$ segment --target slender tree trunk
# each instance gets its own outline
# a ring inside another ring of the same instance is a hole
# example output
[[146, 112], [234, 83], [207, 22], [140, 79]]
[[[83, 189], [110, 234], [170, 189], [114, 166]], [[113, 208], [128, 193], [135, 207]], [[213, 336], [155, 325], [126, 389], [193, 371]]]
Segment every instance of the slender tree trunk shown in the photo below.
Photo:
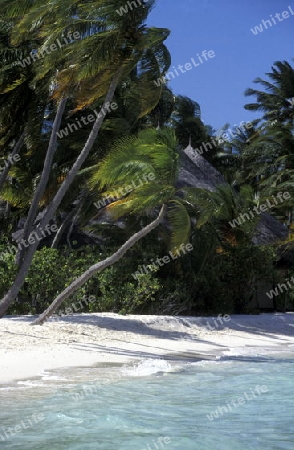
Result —
[[75, 210], [71, 210], [73, 211], [69, 212], [61, 224], [57, 232], [51, 245], [51, 248], [57, 248], [60, 241], [65, 230], [67, 226], [70, 223], [71, 217], [72, 219], [75, 213]]
[[[43, 220], [45, 221], [48, 216], [51, 220], [69, 188], [89, 154], [98, 135], [100, 129], [104, 119], [103, 113], [100, 118], [99, 116], [94, 123], [93, 127], [83, 149], [75, 162], [72, 167], [49, 206], [45, 216]], [[114, 77], [111, 83], [103, 104], [101, 111], [105, 110], [105, 105], [110, 103], [112, 100], [122, 72], [122, 67]]]
[[70, 250], [72, 250], [72, 246], [70, 240], [71, 235], [75, 224], [76, 224], [78, 217], [83, 205], [83, 202], [81, 201], [77, 208], [76, 212], [73, 219], [66, 237], [68, 246]]
[[145, 236], [158, 226], [162, 220], [166, 211], [166, 206], [163, 205], [157, 218], [152, 222], [130, 238], [112, 255], [104, 260], [97, 263], [92, 266], [85, 272], [68, 286], [63, 292], [59, 294], [49, 307], [31, 324], [34, 325], [42, 325], [58, 308], [64, 300], [65, 300], [83, 285], [95, 274], [105, 269], [120, 260], [124, 255], [134, 244]]
[[[35, 220], [38, 212], [39, 206], [40, 201], [43, 195], [47, 185], [50, 175], [54, 156], [57, 146], [57, 133], [59, 130], [66, 104], [67, 99], [62, 99], [59, 104], [57, 110], [53, 124], [52, 130], [48, 147], [45, 159], [41, 176], [31, 204], [25, 224], [22, 239], [27, 240], [29, 236], [33, 229]], [[24, 248], [18, 252], [17, 261], [20, 265], [26, 252], [26, 248]]]
[[[0, 177], [0, 192], [6, 180], [10, 169], [12, 165], [13, 164], [9, 161], [3, 171]], [[10, 155], [11, 158], [18, 154], [24, 142], [25, 133], [23, 132]]]
[[[56, 194], [49, 206], [43, 218], [40, 223], [40, 228], [43, 229], [47, 226], [54, 216], [59, 206], [85, 160], [88, 156], [96, 139], [104, 119], [104, 115], [102, 114], [96, 120], [84, 147]], [[17, 276], [11, 288], [4, 297], [0, 303], [0, 319], [5, 315], [7, 309], [14, 300], [22, 286], [32, 261], [35, 252], [38, 246], [38, 241], [34, 244], [31, 244], [27, 250]], [[120, 79], [123, 68], [121, 67], [117, 72], [111, 83], [103, 104], [101, 111], [104, 111], [105, 106], [111, 102], [116, 88]]]

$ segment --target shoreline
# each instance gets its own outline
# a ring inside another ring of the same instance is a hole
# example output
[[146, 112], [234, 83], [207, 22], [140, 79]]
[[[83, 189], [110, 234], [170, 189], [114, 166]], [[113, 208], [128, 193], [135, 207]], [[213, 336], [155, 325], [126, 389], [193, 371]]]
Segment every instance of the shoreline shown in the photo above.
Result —
[[222, 357], [269, 356], [276, 354], [283, 355], [294, 355], [294, 313], [275, 313], [255, 315], [238, 315], [228, 316], [226, 321], [216, 317], [200, 317], [136, 315], [128, 315], [124, 316], [113, 313], [94, 313], [90, 314], [76, 314], [47, 322], [40, 326], [29, 326], [36, 316], [8, 316], [0, 320], [0, 385], [4, 385], [16, 381], [40, 377], [46, 371], [68, 368], [94, 367], [98, 365], [124, 364], [153, 359], [163, 359], [170, 362], [195, 361], [203, 359], [216, 360]]

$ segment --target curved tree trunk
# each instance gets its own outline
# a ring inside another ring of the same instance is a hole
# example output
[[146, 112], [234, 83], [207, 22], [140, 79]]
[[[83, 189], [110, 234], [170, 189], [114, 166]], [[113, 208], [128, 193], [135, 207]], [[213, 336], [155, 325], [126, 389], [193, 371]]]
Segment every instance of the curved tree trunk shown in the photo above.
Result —
[[[2, 172], [0, 179], [0, 192], [6, 180], [10, 169], [13, 163], [9, 162]], [[20, 150], [24, 142], [25, 133], [23, 132], [20, 137], [13, 150], [11, 154], [9, 155], [12, 157], [16, 155]]]
[[[40, 223], [40, 228], [43, 229], [47, 226], [54, 216], [59, 206], [85, 160], [88, 156], [98, 135], [100, 129], [104, 119], [104, 115], [102, 114], [95, 121], [92, 129], [83, 149], [56, 194], [49, 206], [43, 218]], [[15, 281], [0, 303], [0, 319], [4, 316], [8, 308], [13, 301], [20, 290], [27, 274], [36, 250], [38, 246], [38, 241], [34, 244], [31, 244], [26, 252]], [[106, 104], [111, 102], [113, 98], [115, 90], [119, 82], [123, 68], [122, 66], [117, 72], [112, 81], [109, 88], [102, 106], [101, 111], [104, 111]]]
[[[67, 98], [61, 100], [58, 106], [53, 125], [49, 143], [45, 159], [41, 176], [31, 204], [25, 224], [22, 239], [27, 240], [29, 236], [33, 229], [35, 220], [38, 212], [39, 206], [40, 201], [43, 195], [47, 185], [50, 175], [54, 156], [57, 146], [57, 133], [59, 130], [62, 118], [66, 106]], [[19, 266], [22, 262], [27, 249], [23, 248], [18, 252], [17, 259], [17, 263]]]
[[66, 238], [69, 249], [72, 250], [71, 240], [70, 242], [70, 240], [73, 229], [77, 221], [78, 217], [83, 205], [83, 201], [81, 201], [77, 208], [73, 219], [67, 234]]
[[51, 248], [57, 248], [60, 241], [66, 228], [75, 214], [75, 210], [71, 210], [73, 211], [69, 212], [61, 224], [55, 236], [51, 245]]
[[[104, 119], [103, 113], [100, 118], [99, 116], [95, 122], [83, 149], [77, 159], [73, 165], [66, 178], [63, 182], [49, 206], [43, 220], [47, 225], [49, 221], [46, 221], [46, 217], [53, 218], [56, 211], [73, 181], [78, 173], [78, 172], [88, 156], [91, 150], [98, 135], [100, 129]], [[120, 79], [122, 71], [121, 67], [117, 72], [112, 81], [102, 106], [101, 111], [105, 110], [105, 106], [112, 101], [114, 94], [116, 88]]]
[[163, 218], [167, 207], [163, 205], [157, 218], [152, 222], [130, 238], [112, 255], [104, 260], [97, 263], [92, 266], [79, 277], [75, 280], [61, 293], [57, 297], [52, 303], [31, 325], [41, 325], [55, 312], [64, 300], [65, 300], [83, 285], [95, 274], [112, 265], [122, 258], [127, 251], [138, 241], [159, 225]]
[[30, 244], [25, 255], [24, 260], [19, 269], [16, 277], [12, 286], [6, 294], [0, 303], [0, 319], [4, 316], [9, 306], [11, 305], [18, 294], [24, 282], [31, 264], [34, 255], [37, 249], [39, 242], [37, 239], [34, 244]]

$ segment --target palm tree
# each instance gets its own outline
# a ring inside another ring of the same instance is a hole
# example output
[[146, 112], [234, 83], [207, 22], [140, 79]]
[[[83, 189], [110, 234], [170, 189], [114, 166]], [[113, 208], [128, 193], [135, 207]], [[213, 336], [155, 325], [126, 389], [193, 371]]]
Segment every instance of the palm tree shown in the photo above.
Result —
[[13, 21], [0, 17], [0, 55], [2, 63], [0, 69], [0, 144], [1, 154], [5, 154], [5, 150], [14, 146], [21, 136], [30, 111], [33, 98], [33, 91], [29, 85], [33, 78], [30, 70], [22, 71], [16, 63], [18, 59], [22, 58], [26, 48], [26, 43], [17, 47], [11, 47], [10, 41], [13, 25]]
[[[26, 152], [32, 152], [37, 148], [39, 152], [42, 145], [39, 131], [42, 123], [42, 119], [38, 113], [45, 104], [44, 99], [38, 98], [34, 90], [31, 85], [33, 78], [33, 72], [30, 67], [23, 69], [17, 64], [18, 60], [22, 59], [27, 49], [27, 43], [23, 42], [18, 46], [11, 46], [10, 42], [14, 23], [13, 21], [1, 16], [0, 23], [1, 27], [0, 36], [0, 54], [2, 62], [0, 69], [0, 157], [7, 158], [9, 152], [11, 157], [22, 152], [21, 162], [17, 166], [23, 165], [26, 159]], [[11, 180], [11, 168], [8, 164], [1, 176], [0, 186], [0, 190], [5, 187], [9, 175]]]
[[278, 214], [279, 218], [285, 222], [287, 221], [291, 222], [292, 211], [294, 206], [293, 200], [294, 190], [293, 175], [294, 177], [294, 138], [291, 125], [282, 124], [278, 122], [273, 125], [267, 122], [258, 128], [256, 133], [244, 147], [240, 154], [243, 168], [242, 175], [245, 182], [254, 186], [255, 191], [262, 203], [281, 192], [289, 191], [290, 199], [286, 202], [279, 204], [273, 208], [273, 212]]
[[265, 92], [253, 89], [246, 89], [245, 96], [256, 96], [256, 103], [246, 104], [245, 109], [263, 112], [259, 126], [243, 148], [241, 158], [246, 171], [245, 180], [254, 186], [262, 202], [281, 191], [289, 191], [291, 197], [289, 201], [277, 206], [274, 210], [280, 219], [291, 224], [293, 217], [293, 176], [294, 172], [293, 157], [294, 95], [294, 68], [286, 61], [279, 61], [274, 63], [271, 73], [266, 73], [271, 81], [267, 81], [257, 78], [255, 82], [265, 87]]
[[[136, 65], [141, 69], [140, 82], [145, 83], [156, 79], [162, 74], [163, 56], [168, 52], [162, 43], [169, 34], [167, 29], [148, 29], [143, 25], [154, 2], [151, 1], [119, 19], [115, 9], [123, 3], [121, 0], [110, 5], [108, 1], [97, 0], [86, 4], [77, 9], [67, 1], [62, 4], [55, 4], [56, 11], [38, 5], [31, 8], [19, 2], [14, 3], [13, 8], [19, 13], [24, 7], [25, 13], [15, 30], [24, 33], [25, 38], [33, 21], [39, 24], [38, 34], [48, 36], [44, 45], [51, 45], [61, 31], [66, 31], [76, 25], [83, 29], [83, 39], [67, 47], [63, 55], [53, 52], [41, 60], [35, 80], [48, 76], [54, 59], [60, 69], [51, 78], [50, 87], [53, 97], [59, 101], [59, 113], [51, 132], [51, 137], [39, 185], [32, 203], [25, 228], [26, 234], [24, 238], [28, 237], [32, 231], [38, 205], [45, 188], [52, 161], [50, 154], [53, 155], [57, 147], [56, 132], [60, 123], [60, 117], [67, 97], [74, 97], [77, 111], [104, 98], [102, 109], [106, 110], [106, 106], [111, 103], [120, 80], [128, 74]], [[65, 195], [91, 151], [103, 122], [104, 117], [101, 113], [94, 123], [86, 143], [62, 183], [47, 209], [39, 227], [44, 229], [53, 218]], [[0, 304], [0, 317], [2, 317], [22, 286], [38, 244], [37, 242], [28, 247], [22, 255], [22, 263], [14, 283]], [[58, 27], [47, 20], [55, 14], [58, 21]], [[150, 110], [155, 106], [155, 99], [153, 95]], [[149, 110], [145, 105], [143, 113]]]
[[144, 130], [139, 133], [138, 138], [130, 137], [124, 138], [117, 143], [112, 150], [104, 159], [92, 177], [89, 183], [92, 189], [99, 191], [101, 187], [105, 189], [104, 196], [108, 198], [112, 198], [111, 203], [104, 208], [103, 213], [115, 220], [130, 215], [140, 216], [148, 214], [153, 215], [160, 207], [160, 213], [156, 219], [134, 235], [110, 257], [92, 266], [61, 293], [48, 308], [33, 324], [41, 324], [51, 316], [61, 303], [86, 282], [91, 276], [116, 262], [140, 239], [145, 236], [165, 219], [167, 231], [169, 236], [169, 246], [173, 250], [188, 242], [191, 229], [191, 217], [200, 218], [198, 226], [205, 224], [212, 216], [214, 210], [197, 210], [197, 202], [201, 200], [202, 189], [184, 187], [178, 190], [176, 185], [178, 170], [178, 159], [177, 142], [174, 131], [168, 128], [159, 130], [151, 129]]
[[184, 148], [188, 146], [190, 141], [193, 148], [194, 148], [200, 145], [208, 140], [206, 130], [201, 120], [201, 113], [199, 104], [187, 97], [183, 96], [177, 96], [175, 99], [175, 107], [171, 119], [172, 123], [175, 128], [176, 134], [180, 145]]
[[256, 96], [256, 103], [252, 103], [245, 105], [245, 109], [253, 111], [261, 111], [263, 115], [262, 119], [271, 122], [278, 121], [279, 123], [290, 124], [294, 125], [294, 106], [293, 102], [294, 96], [294, 68], [286, 61], [277, 61], [272, 67], [272, 72], [266, 74], [271, 80], [271, 82], [257, 78], [254, 82], [261, 85], [265, 88], [266, 92], [250, 88], [245, 91], [245, 96]]
[[[256, 198], [261, 203], [271, 199], [271, 197], [281, 191], [289, 191], [292, 199], [293, 193], [293, 131], [294, 107], [293, 103], [294, 91], [294, 69], [287, 61], [279, 61], [274, 63], [271, 73], [266, 73], [271, 81], [266, 81], [260, 78], [255, 79], [255, 83], [260, 84], [266, 90], [246, 89], [245, 96], [256, 96], [256, 102], [245, 105], [245, 109], [262, 112], [262, 118], [254, 120], [252, 129], [241, 132], [230, 144], [231, 151], [218, 154], [216, 161], [220, 170], [226, 174], [226, 179], [239, 190], [241, 186], [249, 185], [253, 188]], [[291, 216], [294, 202], [290, 200], [274, 208], [272, 212], [276, 213], [281, 220], [291, 222]]]
[[159, 127], [161, 128], [165, 126], [171, 125], [171, 116], [174, 111], [175, 107], [176, 97], [172, 91], [165, 85], [163, 85], [162, 88], [161, 96], [155, 108], [148, 114], [142, 118], [139, 125], [141, 130], [142, 129], [150, 126], [155, 128]]

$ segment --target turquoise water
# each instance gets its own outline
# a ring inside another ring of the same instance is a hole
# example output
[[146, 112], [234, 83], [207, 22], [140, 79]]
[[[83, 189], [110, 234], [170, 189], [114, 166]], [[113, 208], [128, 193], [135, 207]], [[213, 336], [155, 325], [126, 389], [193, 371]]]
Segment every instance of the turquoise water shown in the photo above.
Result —
[[[294, 359], [283, 359], [236, 358], [232, 360], [210, 361], [172, 365], [165, 361], [148, 361], [129, 367], [114, 366], [110, 368], [78, 369], [73, 372], [67, 370], [46, 374], [41, 378], [0, 388], [1, 409], [0, 414], [0, 448], [30, 450], [97, 450], [171, 450], [175, 449], [188, 450], [263, 450], [294, 449]], [[33, 413], [44, 415], [44, 419], [35, 423]], [[8, 426], [14, 431], [17, 425], [19, 431], [9, 435]], [[218, 418], [210, 415], [218, 410]]]

